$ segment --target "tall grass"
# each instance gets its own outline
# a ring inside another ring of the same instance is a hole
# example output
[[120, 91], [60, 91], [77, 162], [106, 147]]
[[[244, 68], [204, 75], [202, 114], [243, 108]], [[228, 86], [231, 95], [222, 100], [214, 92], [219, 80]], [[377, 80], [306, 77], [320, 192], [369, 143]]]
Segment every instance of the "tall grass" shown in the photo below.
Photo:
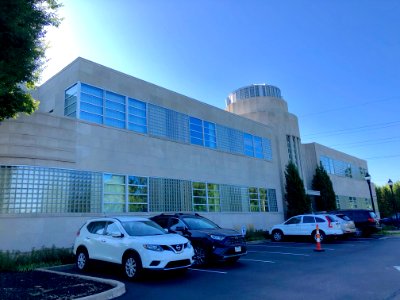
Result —
[[265, 231], [263, 230], [256, 230], [253, 225], [249, 225], [248, 227], [247, 225], [246, 235], [245, 237], [246, 241], [264, 240], [266, 238]]
[[27, 271], [35, 269], [35, 268], [52, 266], [56, 265], [72, 263], [74, 259], [71, 249], [67, 248], [57, 248], [54, 246], [50, 248], [32, 249], [31, 252], [9, 251], [0, 251], [0, 271]]

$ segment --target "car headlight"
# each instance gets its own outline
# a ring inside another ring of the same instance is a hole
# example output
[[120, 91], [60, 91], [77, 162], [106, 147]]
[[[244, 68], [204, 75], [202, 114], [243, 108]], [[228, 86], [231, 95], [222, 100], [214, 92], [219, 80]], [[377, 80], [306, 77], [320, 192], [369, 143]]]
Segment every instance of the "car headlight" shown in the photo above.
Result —
[[225, 237], [226, 236], [214, 235], [210, 235], [211, 238], [215, 240], [222, 241]]
[[159, 252], [163, 251], [163, 249], [160, 245], [148, 244], [144, 244], [143, 247], [148, 250], [155, 251], [159, 251]]
[[190, 240], [189, 242], [188, 240], [186, 248], [191, 249], [192, 247]]

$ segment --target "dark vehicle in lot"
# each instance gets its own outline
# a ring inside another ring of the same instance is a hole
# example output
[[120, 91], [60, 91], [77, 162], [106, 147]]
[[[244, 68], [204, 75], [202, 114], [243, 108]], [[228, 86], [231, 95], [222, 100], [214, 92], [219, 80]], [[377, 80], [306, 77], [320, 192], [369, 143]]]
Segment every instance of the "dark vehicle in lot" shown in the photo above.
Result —
[[385, 225], [390, 226], [400, 227], [400, 213], [397, 213], [397, 219], [395, 214], [389, 217], [385, 218], [384, 218], [380, 220], [381, 224]]
[[223, 261], [234, 262], [247, 253], [247, 245], [243, 236], [238, 232], [234, 230], [221, 228], [211, 221], [197, 214], [189, 214], [178, 213], [174, 214], [163, 214], [152, 217], [152, 220], [171, 233], [179, 233], [191, 241], [194, 249], [194, 265], [204, 265], [211, 261]]
[[353, 220], [356, 227], [356, 236], [368, 236], [373, 233], [380, 231], [381, 229], [379, 221], [374, 211], [365, 209], [342, 209], [344, 210], [339, 210], [328, 212], [334, 214], [343, 214]]

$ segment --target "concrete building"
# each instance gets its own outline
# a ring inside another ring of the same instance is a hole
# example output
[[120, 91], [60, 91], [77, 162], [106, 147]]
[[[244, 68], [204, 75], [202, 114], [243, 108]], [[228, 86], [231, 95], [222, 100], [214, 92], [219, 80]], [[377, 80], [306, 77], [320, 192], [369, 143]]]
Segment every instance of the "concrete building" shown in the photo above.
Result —
[[[44, 246], [71, 247], [75, 233], [86, 218], [100, 215], [131, 214], [148, 216], [163, 212], [198, 212], [225, 227], [265, 229], [284, 220], [284, 169], [290, 160], [296, 164], [308, 189], [316, 166], [320, 160], [329, 172], [341, 207], [368, 207], [369, 192], [363, 177], [367, 162], [317, 144], [302, 145], [297, 117], [289, 113], [287, 103], [283, 100], [279, 88], [267, 85], [253, 85], [239, 89], [228, 96], [226, 111], [81, 58], [78, 58], [37, 89], [34, 96], [41, 101], [39, 110], [32, 115], [5, 121], [0, 124], [0, 235], [2, 239], [0, 250], [28, 250]], [[339, 171], [342, 162], [350, 165], [351, 173]]]

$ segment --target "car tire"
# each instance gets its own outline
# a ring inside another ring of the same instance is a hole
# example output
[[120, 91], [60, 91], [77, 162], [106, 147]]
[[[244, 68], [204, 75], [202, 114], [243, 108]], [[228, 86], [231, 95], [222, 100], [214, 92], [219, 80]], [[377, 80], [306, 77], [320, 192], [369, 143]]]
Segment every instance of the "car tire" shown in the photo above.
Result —
[[284, 235], [282, 231], [280, 230], [275, 230], [273, 231], [272, 232], [272, 241], [277, 242], [283, 241], [284, 237]]
[[129, 253], [124, 256], [123, 263], [122, 265], [125, 277], [130, 280], [133, 280], [138, 278], [142, 270], [142, 266], [141, 261], [139, 255], [138, 255], [134, 253]]
[[355, 232], [354, 236], [358, 238], [362, 237], [364, 235], [363, 230], [362, 230], [358, 228], [356, 228], [356, 232]]
[[[326, 241], [326, 234], [323, 232], [325, 231], [319, 230], [320, 240], [321, 243], [325, 241]], [[316, 231], [313, 231], [312, 236], [313, 240], [316, 242], [317, 242]]]
[[208, 261], [207, 253], [206, 249], [202, 246], [198, 245], [193, 245], [194, 250], [193, 265], [195, 266], [199, 266], [206, 265]]
[[77, 267], [79, 271], [87, 271], [89, 264], [89, 257], [88, 253], [86, 249], [78, 249], [76, 255], [76, 267]]

